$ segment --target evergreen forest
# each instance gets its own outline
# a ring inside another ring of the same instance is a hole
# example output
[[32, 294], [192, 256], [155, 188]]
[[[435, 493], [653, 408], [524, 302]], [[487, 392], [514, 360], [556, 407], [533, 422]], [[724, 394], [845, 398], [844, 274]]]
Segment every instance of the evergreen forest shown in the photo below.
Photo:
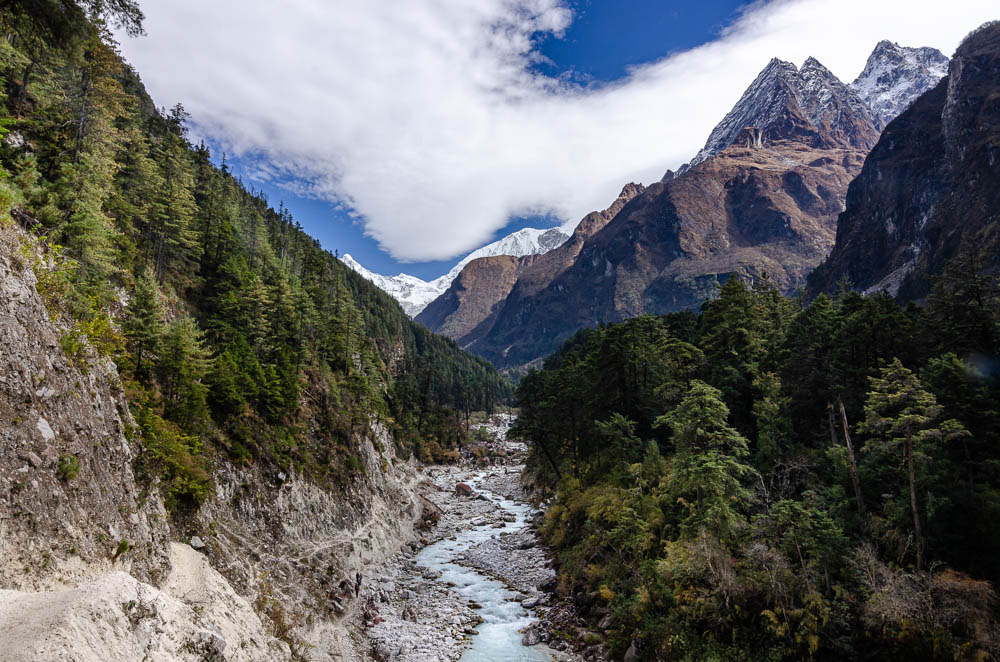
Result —
[[531, 468], [553, 498], [541, 530], [558, 555], [560, 592], [613, 633], [612, 646], [619, 656], [631, 649], [642, 660], [766, 660], [811, 659], [992, 660], [999, 650], [995, 587], [1000, 579], [1000, 448], [997, 443], [1000, 426], [1000, 280], [983, 273], [975, 257], [961, 257], [937, 281], [925, 307], [903, 307], [886, 295], [863, 296], [844, 287], [835, 299], [822, 294], [810, 302], [782, 297], [766, 279], [751, 285], [731, 277], [700, 312], [647, 316], [580, 332], [521, 382], [516, 396], [522, 411], [514, 432], [532, 443]]

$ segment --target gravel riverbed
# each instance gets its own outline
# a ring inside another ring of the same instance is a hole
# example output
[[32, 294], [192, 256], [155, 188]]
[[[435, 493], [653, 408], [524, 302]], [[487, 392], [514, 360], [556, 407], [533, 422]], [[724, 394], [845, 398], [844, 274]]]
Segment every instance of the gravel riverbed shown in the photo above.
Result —
[[[362, 625], [377, 660], [398, 662], [445, 662], [486, 660], [578, 662], [603, 659], [591, 653], [579, 656], [567, 643], [552, 636], [548, 613], [562, 613], [551, 596], [556, 574], [530, 523], [540, 514], [527, 504], [519, 481], [525, 448], [517, 442], [499, 442], [502, 436], [494, 436], [508, 465], [482, 468], [466, 463], [426, 470], [425, 496], [440, 518], [419, 543], [413, 543], [391, 559], [378, 571], [363, 580], [360, 596]], [[463, 484], [473, 488], [472, 495], [456, 494], [456, 486]], [[491, 433], [502, 434], [506, 426], [502, 421]]]

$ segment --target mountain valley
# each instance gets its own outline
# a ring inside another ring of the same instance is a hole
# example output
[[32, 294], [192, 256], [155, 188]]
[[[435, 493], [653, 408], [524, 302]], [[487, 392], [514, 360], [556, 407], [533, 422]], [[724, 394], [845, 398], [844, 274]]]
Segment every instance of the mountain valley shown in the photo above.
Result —
[[[907, 660], [941, 662], [1000, 660], [1000, 261], [1000, 20], [975, 28], [949, 58], [936, 49], [880, 41], [849, 85], [811, 56], [800, 65], [771, 58], [689, 161], [652, 183], [626, 182], [609, 205], [569, 226], [521, 229], [469, 253], [436, 280], [377, 274], [313, 238], [283, 203], [277, 209], [198, 136], [217, 125], [176, 106], [159, 109], [115, 40], [152, 31], [163, 15], [151, 0], [148, 19], [136, 0], [0, 0], [0, 72], [6, 85], [0, 115], [0, 662], [161, 662], [640, 662], [720, 660]], [[512, 47], [525, 62], [544, 63], [537, 28], [580, 19], [581, 7], [552, 15], [514, 0], [515, 22], [491, 25], [484, 49]], [[594, 89], [519, 67], [504, 50], [503, 70], [572, 106]], [[397, 89], [405, 47], [392, 45], [386, 76], [365, 83]], [[320, 2], [306, 12], [323, 34], [345, 34]], [[309, 35], [280, 35], [273, 55], [309, 44]], [[750, 19], [794, 2], [741, 8]], [[351, 10], [373, 24], [388, 18], [360, 4]], [[475, 80], [493, 93], [509, 91], [492, 75]], [[434, 49], [469, 37], [435, 34]], [[261, 173], [283, 170], [262, 154]], [[246, 4], [243, 29], [260, 16]], [[528, 106], [515, 95], [491, 103]]]

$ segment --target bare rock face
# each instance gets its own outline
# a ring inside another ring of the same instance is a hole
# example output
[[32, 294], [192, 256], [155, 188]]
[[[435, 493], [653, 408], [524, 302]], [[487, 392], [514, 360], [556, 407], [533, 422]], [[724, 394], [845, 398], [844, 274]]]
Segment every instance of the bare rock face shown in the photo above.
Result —
[[174, 568], [162, 590], [147, 584], [121, 571], [115, 571], [76, 587], [29, 593], [0, 589], [0, 645], [3, 659], [10, 662], [33, 662], [38, 660], [71, 659], [80, 662], [99, 662], [152, 659], [168, 662], [197, 662], [207, 660], [228, 660], [234, 662], [284, 662], [291, 658], [289, 647], [269, 634], [247, 600], [237, 594], [200, 554], [183, 544], [173, 543], [171, 550]]
[[1000, 221], [995, 210], [1000, 209], [1000, 82], [1000, 23], [991, 23], [971, 34], [959, 47], [951, 61], [948, 77], [921, 97], [887, 127], [848, 193], [846, 211], [840, 216], [833, 253], [809, 280], [812, 291], [833, 291], [843, 277], [854, 287], [865, 291], [885, 291], [905, 300], [922, 298], [930, 289], [929, 277], [940, 272], [951, 257], [964, 252], [980, 253], [988, 270], [1000, 267]]
[[[36, 279], [28, 260], [35, 259], [32, 248], [23, 254], [20, 235], [10, 228], [0, 228], [0, 589], [42, 589], [68, 581], [83, 580], [96, 571], [124, 570], [142, 581], [159, 584], [169, 572], [169, 535], [164, 508], [157, 492], [140, 490], [132, 470], [135, 450], [128, 436], [133, 425], [113, 363], [91, 358], [86, 367], [65, 354], [59, 340], [66, 331], [51, 320], [35, 287]], [[118, 550], [125, 541], [129, 551]]]
[[877, 140], [878, 132], [871, 111], [862, 99], [814, 58], [807, 58], [802, 67], [774, 58], [761, 72], [734, 107], [713, 130], [704, 147], [689, 164], [681, 168], [681, 173], [732, 146], [745, 141], [746, 127], [753, 127], [761, 140], [791, 140], [815, 148], [842, 147], [869, 150]]
[[199, 510], [180, 519], [168, 517], [154, 483], [138, 483], [132, 467], [141, 440], [131, 436], [132, 422], [114, 364], [93, 355], [69, 357], [60, 345], [61, 326], [51, 321], [38, 291], [32, 266], [33, 248], [23, 252], [20, 244], [30, 240], [8, 227], [0, 227], [0, 658], [13, 660], [70, 659], [91, 662], [230, 660], [289, 660], [289, 645], [272, 634], [311, 648], [314, 661], [358, 658], [347, 624], [356, 609], [355, 598], [337, 591], [338, 583], [365, 573], [415, 537], [414, 526], [422, 511], [414, 465], [396, 458], [389, 430], [375, 422], [360, 428], [351, 448], [365, 468], [339, 489], [321, 487], [293, 471], [258, 465], [237, 467], [217, 457], [212, 474], [215, 492]]
[[511, 256], [496, 256], [477, 259], [466, 265], [444, 294], [432, 302], [418, 315], [417, 320], [438, 332], [454, 338], [468, 338], [474, 329], [495, 313], [496, 306], [505, 299], [517, 280], [519, 258]]

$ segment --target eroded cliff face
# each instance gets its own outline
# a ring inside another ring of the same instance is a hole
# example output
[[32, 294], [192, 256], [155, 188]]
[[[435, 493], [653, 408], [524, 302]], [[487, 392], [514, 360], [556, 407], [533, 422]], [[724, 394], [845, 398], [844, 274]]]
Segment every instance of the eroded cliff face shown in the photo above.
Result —
[[296, 648], [315, 660], [365, 660], [370, 652], [351, 637], [359, 613], [353, 598], [354, 579], [411, 541], [422, 510], [415, 465], [396, 457], [390, 433], [375, 421], [350, 441], [365, 470], [341, 488], [323, 488], [297, 473], [232, 464], [224, 458], [213, 459], [214, 494], [197, 512], [170, 518], [165, 510], [155, 481], [137, 478], [134, 467], [140, 444], [114, 364], [84, 349], [80, 355], [67, 356], [60, 341], [67, 329], [48, 315], [31, 264], [43, 257], [27, 236], [9, 227], [0, 227], [0, 651], [4, 660], [74, 659], [83, 662], [122, 662], [150, 658], [161, 660], [289, 660]]

